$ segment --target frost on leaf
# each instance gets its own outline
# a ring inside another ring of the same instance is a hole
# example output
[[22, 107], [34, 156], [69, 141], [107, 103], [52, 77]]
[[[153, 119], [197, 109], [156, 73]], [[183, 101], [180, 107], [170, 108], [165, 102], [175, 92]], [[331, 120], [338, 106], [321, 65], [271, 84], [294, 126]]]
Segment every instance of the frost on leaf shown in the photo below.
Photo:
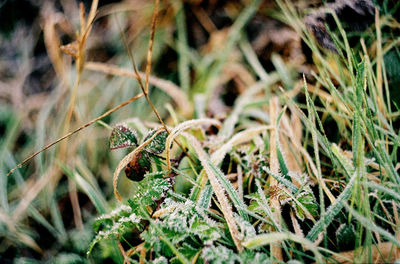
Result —
[[237, 255], [231, 250], [223, 246], [218, 246], [216, 247], [209, 247], [204, 249], [202, 253], [202, 255], [203, 259], [209, 263], [216, 264], [230, 263], [234, 263], [238, 261], [239, 260]]
[[[155, 137], [145, 148], [145, 150], [153, 154], [161, 154], [165, 149], [165, 145], [168, 135], [167, 131], [164, 130], [156, 136]], [[151, 130], [146, 136], [143, 140], [143, 142], [144, 142], [152, 137], [156, 131], [157, 130]]]
[[273, 223], [270, 217], [268, 216], [272, 213], [270, 212], [272, 209], [267, 207], [268, 205], [264, 202], [269, 203], [269, 197], [265, 197], [265, 201], [261, 198], [259, 193], [252, 193], [248, 195], [247, 194], [246, 198], [250, 199], [250, 204], [248, 208], [249, 210], [262, 216], [265, 220], [264, 222], [260, 223], [258, 227], [258, 231], [261, 233], [274, 230], [273, 229]]
[[168, 179], [160, 178], [153, 179], [150, 177], [147, 178], [138, 184], [137, 189], [137, 194], [132, 198], [128, 200], [128, 202], [133, 212], [138, 213], [136, 214], [141, 214], [141, 211], [139, 209], [140, 206], [150, 206], [154, 204], [154, 202], [162, 198], [171, 187], [171, 185]]
[[[196, 204], [189, 200], [185, 202], [177, 202], [170, 198], [166, 198], [160, 209], [170, 212], [161, 216], [156, 220], [158, 228], [154, 228], [152, 224], [146, 231], [141, 234], [142, 239], [145, 240], [145, 248], [151, 248], [155, 254], [164, 255], [165, 245], [157, 238], [161, 235], [164, 237], [178, 248], [184, 245], [184, 250], [189, 258], [190, 256], [189, 252], [198, 252], [198, 245], [196, 241], [201, 241], [205, 245], [212, 245], [217, 240], [221, 238], [221, 231], [216, 223], [209, 219], [206, 214], [200, 213], [196, 206]], [[162, 229], [162, 235], [160, 232]]]
[[165, 256], [160, 256], [162, 257], [159, 257], [150, 262], [152, 264], [167, 264], [168, 262], [167, 258], [163, 257]]
[[94, 231], [97, 233], [90, 246], [89, 247], [87, 254], [90, 254], [91, 251], [96, 244], [101, 241], [111, 239], [115, 239], [118, 235], [122, 235], [126, 232], [136, 228], [140, 229], [141, 227], [140, 222], [142, 218], [134, 213], [130, 207], [125, 205], [124, 204], [107, 214], [104, 214], [95, 220], [93, 224]]
[[280, 195], [281, 203], [284, 204], [288, 203], [295, 211], [296, 215], [299, 219], [303, 221], [306, 218], [310, 218], [310, 214], [313, 218], [314, 217], [318, 215], [318, 205], [316, 201], [315, 197], [311, 190], [309, 186], [304, 187], [303, 185], [302, 190], [301, 190], [293, 196], [288, 196], [284, 194]]
[[230, 249], [223, 246], [212, 246], [204, 249], [202, 253], [203, 259], [208, 263], [213, 264], [236, 263], [244, 264], [247, 263], [262, 263], [269, 264], [271, 263], [269, 255], [259, 252], [253, 252], [255, 251], [246, 250], [239, 254]]
[[356, 233], [353, 224], [345, 223], [340, 225], [338, 229], [336, 231], [336, 240], [337, 244], [341, 250], [344, 250], [353, 248], [356, 240]]
[[236, 223], [237, 221], [240, 233], [240, 239], [243, 241], [247, 240], [256, 236], [256, 231], [253, 225], [249, 222], [245, 220], [241, 217], [239, 215], [235, 215]]
[[111, 150], [128, 147], [136, 146], [138, 145], [138, 141], [136, 132], [128, 127], [126, 124], [119, 124], [121, 125], [116, 125], [113, 129], [109, 140], [110, 148]]

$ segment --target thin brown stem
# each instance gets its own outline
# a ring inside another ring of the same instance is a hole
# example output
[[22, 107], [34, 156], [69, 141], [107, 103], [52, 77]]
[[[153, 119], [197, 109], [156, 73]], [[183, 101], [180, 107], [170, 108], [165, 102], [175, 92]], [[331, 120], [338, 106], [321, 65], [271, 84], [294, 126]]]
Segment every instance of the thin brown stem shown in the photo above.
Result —
[[151, 33], [150, 39], [149, 42], [149, 46], [147, 56], [146, 70], [145, 87], [146, 94], [148, 93], [149, 83], [149, 78], [151, 69], [152, 59], [152, 53], [154, 41], [155, 34], [156, 28], [157, 16], [158, 12], [159, 0], [155, 0], [155, 5], [152, 16]]
[[73, 131], [70, 132], [62, 137], [51, 143], [47, 145], [40, 150], [35, 152], [29, 156], [21, 162], [14, 168], [7, 173], [6, 177], [13, 173], [16, 170], [20, 168], [27, 162], [42, 152], [48, 149], [63, 140], [82, 130], [107, 116], [123, 107], [132, 102], [144, 96], [144, 95], [145, 94], [141, 93], [137, 95], [124, 102], [92, 120], [78, 128]]
[[[271, 171], [276, 174], [279, 173], [279, 164], [277, 154], [277, 143], [279, 139], [278, 131], [277, 130], [277, 126], [275, 129], [271, 130], [270, 139], [270, 163]], [[276, 122], [279, 114], [279, 101], [278, 97], [275, 97], [270, 100], [269, 112], [270, 114], [270, 121], [271, 125], [275, 125], [276, 126]], [[271, 206], [274, 210], [274, 217], [279, 226], [281, 225], [281, 210], [280, 203], [278, 197], [271, 197], [270, 202], [271, 200]], [[278, 261], [283, 261], [282, 250], [280, 244], [271, 244], [271, 256], [273, 257]], [[275, 178], [271, 177], [270, 180], [270, 188], [272, 189], [277, 188], [278, 183]]]
[[120, 249], [122, 256], [123, 254], [124, 260], [123, 264], [130, 264], [129, 258], [126, 253], [126, 252], [123, 247], [120, 241], [119, 242], [119, 238], [118, 236], [118, 241], [117, 241], [119, 249]]
[[69, 195], [71, 202], [73, 211], [74, 219], [75, 224], [78, 230], [83, 230], [84, 228], [83, 224], [81, 211], [80, 208], [78, 196], [76, 183], [70, 178], [68, 178], [69, 191]]
[[[167, 127], [159, 114], [157, 110], [151, 101], [148, 95], [148, 91], [146, 89], [146, 85], [148, 88], [148, 83], [144, 85], [140, 76], [140, 74], [138, 70], [133, 56], [129, 47], [126, 39], [123, 33], [122, 34], [122, 29], [120, 25], [118, 20], [116, 19], [118, 27], [119, 27], [121, 38], [129, 57], [131, 61], [132, 66], [136, 75], [136, 78], [141, 89], [148, 103], [152, 109], [156, 116], [159, 121], [167, 132], [170, 133], [170, 131]], [[147, 67], [146, 70], [146, 81], [148, 81], [147, 72]], [[148, 48], [152, 48], [152, 44], [151, 46]]]
[[[118, 20], [115, 17], [119, 29], [122, 41], [130, 59], [139, 85], [148, 103], [152, 109], [156, 116], [159, 121], [167, 133], [170, 134], [170, 130], [165, 124], [151, 100], [148, 95], [147, 87], [148, 89], [149, 81], [149, 77], [151, 66], [151, 57], [154, 40], [154, 38], [156, 27], [156, 19], [158, 11], [158, 6], [159, 0], [155, 0], [155, 7], [153, 11], [152, 27], [151, 28], [152, 31], [151, 34], [147, 60], [146, 71], [145, 85], [143, 85], [142, 81], [133, 56], [129, 47]], [[194, 161], [183, 146], [179, 142], [175, 140], [177, 144], [193, 163]]]

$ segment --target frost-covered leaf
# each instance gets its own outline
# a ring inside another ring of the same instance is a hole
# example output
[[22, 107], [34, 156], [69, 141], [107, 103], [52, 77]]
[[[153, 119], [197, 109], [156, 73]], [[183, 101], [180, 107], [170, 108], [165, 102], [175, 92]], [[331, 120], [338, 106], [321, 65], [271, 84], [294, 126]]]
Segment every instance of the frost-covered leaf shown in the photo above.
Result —
[[207, 247], [203, 250], [202, 255], [203, 259], [207, 262], [211, 264], [217, 264], [234, 263], [240, 260], [236, 253], [234, 251], [223, 246], [218, 246], [216, 247]]
[[289, 189], [292, 193], [296, 193], [298, 190], [298, 189], [291, 181], [290, 177], [285, 177], [283, 176], [279, 173], [276, 174], [271, 171], [270, 169], [265, 166], [260, 166], [260, 170], [261, 172], [265, 172], [267, 173], [277, 180], [278, 183]]
[[126, 124], [119, 124], [114, 127], [111, 133], [110, 139], [109, 140], [110, 148], [111, 150], [128, 147], [137, 146], [138, 146], [138, 140], [136, 132], [128, 127]]
[[318, 204], [312, 192], [306, 192], [306, 193], [298, 198], [298, 200], [308, 211], [312, 216], [317, 216], [318, 212]]
[[294, 196], [287, 193], [280, 195], [280, 199], [282, 204], [288, 203], [295, 211], [297, 217], [302, 221], [306, 218], [310, 218], [314, 217], [318, 215], [318, 203], [317, 203], [314, 195], [309, 187], [303, 187], [301, 191], [297, 192]]
[[154, 204], [154, 202], [162, 198], [171, 187], [171, 184], [169, 180], [164, 178], [158, 178], [154, 179], [151, 177], [146, 177], [146, 179], [139, 183], [137, 187], [137, 194], [133, 198], [128, 200], [128, 202], [134, 213], [141, 214], [140, 210], [138, 210], [139, 206], [148, 206]]
[[194, 256], [198, 253], [201, 248], [195, 247], [191, 245], [188, 243], [182, 243], [182, 248], [181, 246], [180, 251], [183, 255], [189, 259], [193, 256]]
[[211, 264], [239, 263], [241, 264], [252, 263], [263, 263], [267, 264], [271, 263], [270, 258], [267, 254], [262, 253], [249, 250], [246, 250], [239, 254], [230, 249], [223, 246], [219, 246], [215, 247], [213, 246], [211, 247], [207, 247], [203, 250], [202, 255], [203, 259], [207, 262]]
[[211, 203], [211, 199], [213, 194], [213, 190], [211, 186], [212, 185], [206, 185], [201, 192], [197, 203], [200, 208], [208, 209], [210, 207]]
[[[189, 200], [184, 203], [176, 203], [171, 199], [167, 199], [164, 204], [170, 204], [174, 209], [170, 214], [163, 218], [162, 226], [166, 229], [176, 232], [180, 232], [184, 233], [188, 235], [195, 235], [202, 239], [206, 243], [211, 243], [221, 237], [219, 228], [216, 223], [207, 217], [204, 213], [197, 210], [195, 204]], [[177, 239], [171, 237], [171, 239]]]
[[140, 223], [142, 218], [134, 213], [131, 208], [125, 205], [120, 206], [108, 214], [103, 215], [97, 218], [93, 225], [95, 230], [97, 234], [89, 247], [87, 254], [89, 254], [95, 245], [102, 240], [113, 239], [119, 235], [123, 235], [127, 231], [132, 230], [132, 228], [141, 228]]
[[[250, 199], [250, 204], [248, 207], [249, 210], [262, 216], [266, 221], [265, 221], [259, 225], [259, 232], [262, 232], [269, 231], [273, 230], [273, 222], [269, 216], [267, 216], [271, 214], [271, 208], [266, 208], [265, 203], [261, 198], [259, 193], [252, 193], [248, 195], [247, 194], [246, 198]], [[266, 196], [265, 200], [268, 204], [269, 199]]]
[[192, 223], [190, 227], [190, 231], [202, 238], [205, 243], [211, 243], [216, 240], [217, 240], [221, 237], [220, 230], [215, 226], [210, 226], [209, 224], [198, 217], [194, 217]]
[[356, 233], [353, 225], [345, 223], [340, 225], [336, 232], [336, 241], [341, 250], [351, 249], [354, 247], [356, 238]]
[[286, 263], [289, 264], [303, 264], [303, 262], [300, 262], [302, 261], [291, 259], [293, 260], [290, 260]]
[[246, 195], [246, 198], [250, 199], [250, 204], [248, 207], [249, 210], [256, 213], [264, 215], [264, 211], [260, 204], [260, 199], [261, 201], [260, 195], [257, 193], [252, 193], [248, 195]]
[[200, 241], [205, 245], [212, 245], [214, 241], [220, 239], [222, 231], [223, 225], [219, 225], [214, 221], [208, 218], [202, 208], [198, 208], [195, 203], [190, 200], [184, 202], [177, 202], [170, 198], [166, 198], [161, 207], [160, 211], [169, 212], [161, 215], [155, 222], [158, 225], [156, 229], [153, 224], [149, 226], [148, 230], [142, 233], [141, 236], [145, 243], [146, 248], [150, 248], [157, 254], [165, 254], [164, 242], [160, 241], [158, 237], [162, 235], [166, 239], [179, 249], [182, 254], [189, 258], [191, 257], [199, 251], [198, 245], [192, 243], [195, 241]]
[[292, 203], [295, 208], [296, 214], [299, 219], [303, 220], [306, 218], [307, 214], [304, 208], [313, 216], [316, 216], [318, 213], [318, 205], [316, 202], [314, 195], [310, 192], [302, 192], [301, 194], [297, 196], [297, 199], [298, 203]]
[[132, 210], [129, 206], [123, 204], [118, 207], [110, 212], [111, 213], [104, 214], [99, 217], [94, 221], [93, 226], [95, 232], [97, 232], [102, 224], [108, 224], [108, 225], [117, 220], [119, 217], [124, 216], [131, 215], [129, 214], [133, 211]]
[[168, 262], [167, 258], [163, 257], [165, 256], [161, 256], [157, 258], [150, 262], [148, 263], [153, 264], [167, 264]]
[[240, 239], [243, 241], [251, 238], [255, 236], [256, 236], [256, 231], [253, 225], [249, 222], [245, 220], [241, 217], [239, 215], [235, 215], [235, 219], [238, 225], [240, 234]]
[[[164, 130], [156, 136], [155, 137], [145, 148], [145, 150], [151, 153], [156, 154], [161, 154], [165, 149], [165, 145], [168, 135], [167, 131]], [[146, 136], [143, 140], [143, 142], [149, 139], [153, 136], [156, 131], [157, 130], [151, 130]]]
[[273, 263], [270, 261], [270, 257], [266, 254], [259, 252], [255, 252], [250, 250], [246, 250], [239, 254], [239, 258], [240, 258], [239, 262], [244, 264], [249, 263], [261, 263], [266, 264]]

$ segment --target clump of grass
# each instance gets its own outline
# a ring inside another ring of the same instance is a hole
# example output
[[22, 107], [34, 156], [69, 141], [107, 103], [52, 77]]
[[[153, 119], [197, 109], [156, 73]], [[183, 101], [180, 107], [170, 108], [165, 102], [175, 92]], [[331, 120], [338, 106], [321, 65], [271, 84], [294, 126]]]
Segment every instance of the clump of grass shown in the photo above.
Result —
[[[88, 248], [88, 255], [100, 260], [97, 252], [122, 263], [164, 263], [171, 262], [194, 263], [272, 263], [296, 260], [309, 263], [392, 262], [399, 258], [400, 250], [399, 234], [400, 185], [398, 148], [400, 144], [398, 123], [399, 109], [394, 111], [385, 69], [383, 49], [384, 44], [381, 35], [382, 28], [393, 25], [381, 21], [377, 11], [374, 27], [377, 36], [372, 38], [375, 49], [368, 49], [362, 37], [360, 48], [351, 46], [337, 16], [333, 14], [339, 30], [330, 32], [338, 53], [321, 49], [308, 31], [293, 4], [278, 0], [280, 11], [274, 15], [289, 24], [313, 52], [314, 66], [309, 76], [292, 73], [297, 65], [286, 64], [278, 54], [272, 56], [277, 71], [265, 72], [243, 33], [244, 27], [260, 7], [261, 1], [253, 1], [240, 13], [225, 36], [227, 45], [223, 52], [215, 52], [203, 58], [188, 46], [185, 26], [180, 23], [175, 45], [178, 53], [180, 86], [191, 95], [183, 94], [174, 85], [150, 76], [158, 3], [154, 7], [145, 75], [139, 72], [127, 41], [122, 37], [133, 67], [133, 72], [108, 64], [90, 62], [77, 67], [77, 83], [83, 68], [113, 75], [135, 78], [139, 85], [135, 99], [144, 96], [157, 118], [157, 123], [150, 123], [145, 119], [119, 119], [127, 125], [113, 129], [111, 148], [129, 147], [133, 149], [116, 164], [112, 182], [109, 169], [107, 181], [112, 183], [116, 202], [110, 206], [92, 174], [81, 159], [70, 165], [63, 159], [54, 162], [89, 199], [100, 215], [93, 223], [95, 236]], [[167, 106], [175, 124], [168, 127], [150, 95], [149, 84], [157, 85], [168, 93], [202, 102], [211, 102], [220, 87], [231, 78], [227, 69], [238, 72], [235, 78], [249, 84], [237, 97], [231, 109], [221, 117], [208, 117], [205, 110], [212, 107], [211, 103], [194, 105], [194, 109], [177, 99], [178, 111]], [[49, 167], [13, 212], [13, 219], [18, 219], [38, 194], [57, 173], [57, 168]], [[1, 214], [9, 230], [30, 247], [41, 250], [31, 237], [17, 231], [6, 214]], [[31, 207], [31, 214], [49, 229], [65, 234], [63, 224], [51, 225]], [[49, 145], [46, 149], [119, 109], [122, 104]], [[118, 175], [127, 166], [131, 166], [134, 179], [141, 180], [132, 184]], [[183, 5], [177, 5], [177, 23], [184, 22]], [[76, 190], [70, 189], [71, 202], [76, 201]], [[194, 71], [194, 81], [188, 78], [189, 67]], [[212, 65], [212, 72], [203, 71], [203, 65]], [[60, 219], [59, 210], [53, 209], [54, 219]], [[229, 68], [238, 61], [246, 67]], [[139, 162], [142, 157], [146, 160], [145, 167]], [[79, 200], [74, 212], [80, 211]], [[104, 121], [102, 126], [111, 127]], [[242, 56], [231, 56], [237, 52]]]

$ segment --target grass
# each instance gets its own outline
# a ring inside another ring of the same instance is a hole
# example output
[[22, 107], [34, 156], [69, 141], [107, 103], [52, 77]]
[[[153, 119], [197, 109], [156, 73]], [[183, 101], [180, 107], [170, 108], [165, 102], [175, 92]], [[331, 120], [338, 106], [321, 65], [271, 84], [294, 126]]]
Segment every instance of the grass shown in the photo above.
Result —
[[[351, 44], [350, 35], [334, 12], [335, 28], [329, 29], [338, 53], [322, 49], [303, 23], [303, 14], [290, 2], [277, 0], [275, 9], [268, 9], [259, 1], [250, 1], [246, 8], [240, 4], [227, 5], [226, 10], [233, 22], [228, 30], [211, 31], [209, 41], [202, 49], [191, 44], [188, 5], [179, 2], [143, 4], [143, 12], [137, 14], [146, 22], [131, 21], [129, 7], [117, 4], [98, 8], [95, 0], [87, 16], [83, 7], [68, 6], [64, 14], [80, 22], [75, 44], [63, 47], [69, 55], [60, 53], [60, 32], [56, 30], [54, 16], [46, 15], [43, 29], [46, 48], [56, 73], [55, 86], [29, 126], [25, 113], [3, 104], [0, 119], [4, 132], [0, 142], [1, 171], [0, 192], [0, 252], [5, 260], [75, 263], [85, 262], [148, 263], [180, 262], [185, 263], [280, 263], [290, 261], [328, 263], [393, 262], [400, 257], [399, 211], [400, 165], [398, 150], [400, 141], [398, 102], [390, 95], [394, 88], [386, 67], [399, 67], [388, 64], [387, 55], [396, 50], [398, 41], [392, 35], [400, 28], [383, 4], [358, 45]], [[266, 71], [245, 32], [254, 16], [266, 13], [293, 29], [292, 33], [302, 39], [312, 52], [312, 63], [305, 74], [299, 72], [304, 61], [290, 60], [286, 55], [275, 53], [269, 58], [274, 70]], [[109, 41], [117, 51], [112, 59], [102, 62], [92, 59], [90, 54], [101, 41]], [[95, 25], [103, 16], [110, 16], [107, 34]], [[210, 30], [207, 13], [196, 11], [194, 15]], [[164, 50], [173, 50], [177, 55], [170, 67]], [[133, 177], [141, 181], [131, 181], [120, 173], [127, 167]], [[116, 149], [130, 145], [129, 152], [122, 149], [109, 151], [109, 135]], [[224, 98], [224, 92], [235, 98], [230, 107]], [[103, 39], [91, 42], [103, 34]], [[148, 50], [142, 47], [148, 41]]]

